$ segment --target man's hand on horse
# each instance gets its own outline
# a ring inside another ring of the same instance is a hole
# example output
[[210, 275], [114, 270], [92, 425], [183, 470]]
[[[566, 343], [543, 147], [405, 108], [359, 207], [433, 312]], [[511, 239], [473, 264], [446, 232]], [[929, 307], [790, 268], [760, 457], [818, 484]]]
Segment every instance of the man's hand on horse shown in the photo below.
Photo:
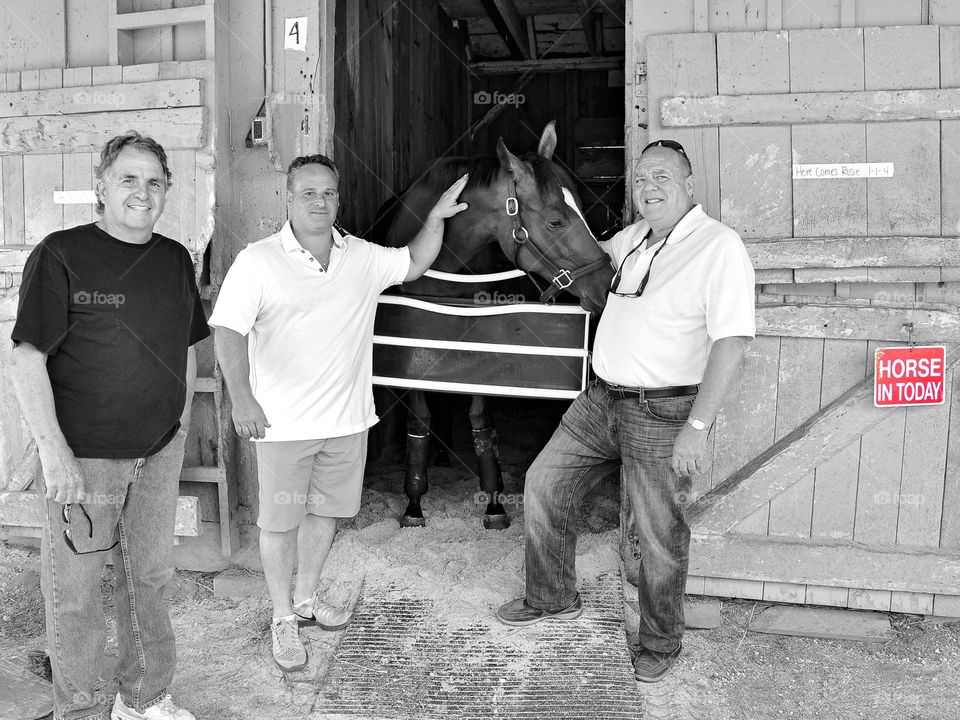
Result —
[[430, 212], [430, 215], [437, 219], [441, 220], [449, 218], [465, 210], [469, 207], [467, 203], [459, 202], [458, 199], [468, 180], [469, 174], [464, 174], [447, 189], [440, 197], [438, 201]]
[[265, 437], [265, 431], [270, 425], [260, 404], [251, 396], [248, 400], [240, 398], [234, 401], [232, 416], [237, 434], [242, 438], [253, 439], [261, 439]]

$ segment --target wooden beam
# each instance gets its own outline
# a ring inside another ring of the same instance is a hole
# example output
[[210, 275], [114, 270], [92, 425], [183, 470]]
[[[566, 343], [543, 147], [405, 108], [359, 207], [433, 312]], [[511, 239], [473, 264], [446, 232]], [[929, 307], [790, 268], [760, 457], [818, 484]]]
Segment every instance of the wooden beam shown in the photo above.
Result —
[[578, 4], [578, 8], [580, 15], [580, 24], [585, 36], [586, 43], [590, 56], [595, 57], [598, 55], [598, 50], [596, 38], [596, 24], [593, 7], [596, 3], [592, 0], [579, 0]]
[[0, 123], [0, 154], [23, 154], [96, 152], [121, 129], [128, 128], [147, 128], [153, 138], [167, 149], [202, 148], [205, 142], [205, 110], [201, 107], [180, 108], [75, 114], [71, 115], [46, 115], [10, 119]]
[[898, 267], [947, 267], [960, 266], [960, 241], [954, 237], [836, 237], [832, 238], [795, 238], [749, 242], [746, 247], [755, 269], [810, 268]]
[[24, 451], [22, 459], [15, 469], [6, 485], [6, 490], [11, 491], [24, 491], [31, 487], [40, 474], [41, 469], [37, 445], [35, 440], [32, 437]]
[[767, 536], [721, 535], [694, 533], [691, 538], [689, 574], [743, 580], [780, 582], [832, 587], [951, 594], [960, 594], [960, 550], [946, 550], [932, 547], [892, 546], [875, 546], [846, 541], [801, 539]]
[[[32, 491], [25, 492], [0, 492], [0, 526], [42, 528], [44, 524], [44, 500], [40, 495]], [[196, 536], [200, 534], [200, 515], [197, 496], [179, 496], [177, 503], [177, 511], [175, 521], [175, 536]]]
[[[726, 533], [733, 529], [738, 522], [760, 508], [887, 417], [891, 412], [889, 408], [876, 408], [873, 403], [873, 379], [871, 375], [812, 416], [798, 427], [692, 503], [685, 514], [692, 529], [699, 533]], [[948, 369], [960, 359], [960, 343], [948, 346], [946, 364]], [[691, 568], [691, 574], [710, 574], [694, 572]]]
[[479, 76], [489, 76], [519, 74], [533, 70], [539, 73], [581, 70], [624, 69], [624, 58], [598, 58], [556, 58], [520, 61], [498, 61], [478, 62], [470, 64], [470, 71]]
[[661, 124], [666, 127], [725, 126], [734, 125], [774, 125], [816, 123], [853, 123], [913, 120], [944, 120], [960, 118], [960, 89], [935, 89], [931, 90], [911, 90], [766, 94], [762, 95], [721, 95], [706, 97], [669, 97], [661, 100]]
[[185, 79], [82, 87], [59, 88], [21, 92], [0, 93], [0, 117], [37, 116], [53, 114], [68, 114], [162, 108], [203, 105], [203, 81], [198, 79]]
[[481, 0], [485, 10], [514, 58], [529, 60], [531, 56], [523, 24], [512, 0]]
[[815, 303], [807, 304], [759, 304], [756, 309], [757, 334], [769, 336], [891, 341], [896, 342], [943, 343], [960, 342], [960, 308], [947, 305], [931, 306], [927, 304], [890, 302], [882, 306]]

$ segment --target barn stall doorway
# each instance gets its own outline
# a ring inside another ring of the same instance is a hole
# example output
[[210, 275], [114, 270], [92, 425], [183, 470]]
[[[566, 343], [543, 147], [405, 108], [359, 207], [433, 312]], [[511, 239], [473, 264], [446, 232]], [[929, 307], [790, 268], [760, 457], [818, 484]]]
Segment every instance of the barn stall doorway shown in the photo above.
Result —
[[[434, 159], [445, 155], [495, 154], [497, 140], [502, 136], [510, 149], [518, 154], [533, 150], [547, 122], [556, 121], [558, 144], [554, 157], [576, 178], [587, 221], [595, 234], [620, 227], [624, 203], [624, 2], [553, 2], [460, 0], [396, 2], [372, 0], [336, 3], [334, 157], [341, 170], [342, 202], [340, 220], [346, 228], [362, 237], [369, 231], [380, 205], [419, 176]], [[397, 459], [402, 450], [403, 398], [390, 390], [377, 388], [376, 395], [381, 422], [370, 435], [370, 459]], [[450, 397], [437, 404], [437, 425], [441, 433], [449, 426], [442, 416], [461, 413], [469, 397]], [[558, 419], [568, 403], [543, 400], [542, 414]], [[518, 403], [541, 402], [500, 397], [493, 412], [511, 413]]]

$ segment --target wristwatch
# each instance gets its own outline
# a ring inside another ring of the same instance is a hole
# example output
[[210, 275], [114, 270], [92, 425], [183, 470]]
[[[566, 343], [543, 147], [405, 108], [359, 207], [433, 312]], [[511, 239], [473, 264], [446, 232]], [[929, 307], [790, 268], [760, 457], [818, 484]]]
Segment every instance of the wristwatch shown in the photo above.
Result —
[[703, 431], [707, 429], [707, 425], [703, 421], [696, 419], [692, 418], [688, 418], [686, 422], [697, 431]]

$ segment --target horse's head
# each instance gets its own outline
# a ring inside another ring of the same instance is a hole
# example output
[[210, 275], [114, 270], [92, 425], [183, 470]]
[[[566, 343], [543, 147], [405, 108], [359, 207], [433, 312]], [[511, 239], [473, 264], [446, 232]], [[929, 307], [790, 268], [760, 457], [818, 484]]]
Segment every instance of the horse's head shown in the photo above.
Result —
[[557, 141], [554, 123], [550, 121], [541, 136], [537, 153], [528, 153], [522, 158], [513, 155], [506, 147], [502, 139], [498, 140], [497, 153], [501, 168], [508, 176], [508, 195], [513, 196], [514, 187], [516, 202], [508, 201], [507, 211], [513, 224], [512, 233], [499, 233], [500, 248], [521, 268], [539, 275], [552, 284], [542, 298], [549, 299], [562, 290], [575, 293], [584, 309], [594, 312], [602, 311], [613, 274], [607, 255], [599, 246], [585, 222], [569, 175], [551, 159]]

